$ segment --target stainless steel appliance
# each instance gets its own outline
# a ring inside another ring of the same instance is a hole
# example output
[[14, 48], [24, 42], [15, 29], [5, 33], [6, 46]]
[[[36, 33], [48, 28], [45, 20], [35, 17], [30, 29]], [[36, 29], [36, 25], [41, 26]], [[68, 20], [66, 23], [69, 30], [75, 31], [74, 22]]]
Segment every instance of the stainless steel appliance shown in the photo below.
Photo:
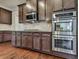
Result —
[[76, 12], [75, 11], [71, 11], [69, 12], [60, 12], [53, 14], [52, 25], [52, 50], [62, 52], [76, 55]]
[[53, 30], [52, 29], [53, 33], [54, 34], [67, 35], [76, 35], [76, 12], [75, 11], [73, 12], [67, 12], [57, 13], [53, 14], [53, 22], [52, 20]]
[[52, 43], [52, 50], [62, 52], [76, 55], [76, 36], [69, 36], [57, 35], [53, 35], [52, 38], [53, 38], [52, 41], [53, 45]]
[[28, 12], [26, 15], [26, 21], [28, 22], [29, 21], [33, 22], [37, 21], [37, 16], [36, 12]]

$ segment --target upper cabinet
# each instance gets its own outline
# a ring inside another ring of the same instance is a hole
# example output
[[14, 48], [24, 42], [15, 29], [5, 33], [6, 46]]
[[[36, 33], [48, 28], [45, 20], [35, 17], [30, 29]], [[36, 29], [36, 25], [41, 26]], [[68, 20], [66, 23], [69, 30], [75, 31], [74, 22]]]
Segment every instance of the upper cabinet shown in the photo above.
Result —
[[73, 0], [63, 0], [64, 9], [76, 8], [75, 7], [75, 2], [77, 1]]
[[45, 0], [38, 0], [38, 10], [39, 16], [39, 20], [45, 20], [46, 12], [45, 14], [46, 10], [45, 12], [46, 9], [45, 8], [46, 4], [45, 6]]
[[37, 2], [36, 4], [37, 0], [26, 0], [26, 10], [27, 14], [32, 12], [35, 11], [36, 12], [37, 8], [36, 10], [37, 6]]
[[[37, 13], [34, 15], [36, 15], [35, 19], [38, 20], [42, 20], [50, 22], [48, 21], [52, 22], [50, 20], [52, 19], [52, 15], [54, 11], [63, 11], [68, 10], [75, 9], [76, 5], [75, 7], [76, 0], [26, 0], [26, 3], [24, 4], [19, 5], [19, 22], [21, 23], [26, 22], [26, 20], [28, 21], [29, 20], [31, 19], [28, 19], [27, 19], [28, 17], [26, 17], [27, 14], [27, 16], [30, 14], [32, 14], [32, 12]], [[30, 15], [29, 18], [30, 18], [31, 18]], [[32, 21], [32, 19], [31, 20]]]
[[46, 0], [46, 8], [45, 6], [46, 10], [46, 20], [49, 24], [50, 23], [52, 19], [53, 9], [54, 5], [53, 7], [53, 0]]
[[26, 18], [25, 13], [26, 15], [26, 7], [25, 9], [26, 5], [24, 2], [24, 4], [18, 5], [19, 11], [19, 23], [23, 23], [24, 22]]
[[53, 11], [58, 11], [63, 9], [62, 4], [62, 0], [52, 0], [53, 6]]
[[53, 2], [53, 7], [54, 5], [53, 10], [54, 11], [58, 11], [67, 9], [71, 9], [71, 8], [75, 9], [75, 5], [76, 1], [74, 0], [52, 0]]
[[0, 8], [0, 23], [3, 24], [11, 24], [12, 22], [12, 12], [3, 8]]

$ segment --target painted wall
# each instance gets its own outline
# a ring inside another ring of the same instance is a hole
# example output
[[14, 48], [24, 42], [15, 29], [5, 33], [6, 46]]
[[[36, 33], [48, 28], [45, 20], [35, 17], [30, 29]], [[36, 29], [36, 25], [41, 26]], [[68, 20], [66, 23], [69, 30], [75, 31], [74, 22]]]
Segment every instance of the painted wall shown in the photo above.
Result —
[[[12, 30], [12, 25], [4, 24], [0, 24], [0, 30]], [[0, 7], [10, 10], [12, 9], [5, 7], [1, 5], [0, 6]]]

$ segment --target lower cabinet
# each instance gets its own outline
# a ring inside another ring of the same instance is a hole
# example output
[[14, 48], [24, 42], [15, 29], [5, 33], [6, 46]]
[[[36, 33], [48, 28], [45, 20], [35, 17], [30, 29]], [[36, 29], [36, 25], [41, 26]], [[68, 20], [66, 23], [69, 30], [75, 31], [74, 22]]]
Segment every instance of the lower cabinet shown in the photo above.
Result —
[[42, 49], [41, 48], [41, 39], [40, 35], [41, 37], [40, 33], [33, 33], [33, 49], [38, 50]]
[[50, 52], [51, 48], [51, 38], [50, 34], [46, 33], [42, 33], [42, 37], [41, 40], [42, 38], [41, 42], [41, 46], [42, 46], [41, 50], [46, 52]]
[[2, 32], [1, 31], [0, 34], [0, 42], [4, 41], [2, 40], [3, 36]]
[[16, 45], [17, 47], [21, 47], [21, 34], [22, 33], [18, 32], [16, 34]]
[[22, 47], [24, 48], [28, 45], [26, 44], [27, 42], [27, 36], [22, 35]]
[[26, 42], [27, 40], [26, 44], [27, 49], [28, 48], [32, 48], [32, 36], [27, 36]]
[[12, 37], [12, 33], [10, 32], [3, 32], [3, 41], [11, 41]]
[[12, 32], [10, 31], [1, 31], [0, 34], [0, 42], [2, 42], [11, 41], [12, 37]]
[[[28, 49], [37, 50], [38, 51], [50, 52], [51, 49], [51, 36], [50, 33], [41, 33], [41, 32], [16, 32], [16, 34], [15, 35], [16, 35], [16, 37], [14, 35], [15, 39], [13, 40], [14, 43], [13, 43], [13, 46], [15, 43], [16, 47], [28, 48]], [[15, 39], [17, 39], [15, 40]], [[15, 42], [14, 41], [15, 41]]]
[[27, 48], [32, 48], [32, 33], [23, 33], [22, 36], [22, 47]]
[[15, 32], [12, 32], [12, 38], [11, 42], [13, 46], [16, 46], [16, 37]]

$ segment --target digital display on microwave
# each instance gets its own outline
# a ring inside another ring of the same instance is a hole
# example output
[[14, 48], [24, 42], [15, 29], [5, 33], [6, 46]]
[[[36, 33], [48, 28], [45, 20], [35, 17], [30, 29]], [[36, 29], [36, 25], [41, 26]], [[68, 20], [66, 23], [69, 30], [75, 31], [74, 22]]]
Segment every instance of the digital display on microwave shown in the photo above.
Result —
[[56, 22], [55, 25], [55, 31], [59, 31], [70, 32], [72, 31], [72, 22]]

